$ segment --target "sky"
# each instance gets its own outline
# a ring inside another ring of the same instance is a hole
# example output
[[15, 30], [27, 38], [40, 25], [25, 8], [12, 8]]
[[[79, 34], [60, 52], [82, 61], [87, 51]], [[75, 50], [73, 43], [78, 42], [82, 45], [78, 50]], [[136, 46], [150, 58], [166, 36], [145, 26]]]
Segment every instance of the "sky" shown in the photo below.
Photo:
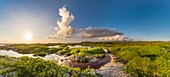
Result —
[[169, 36], [170, 30], [170, 0], [0, 0], [0, 42], [31, 42], [29, 41], [36, 42], [69, 42], [92, 41], [116, 41], [133, 40], [166, 41], [170, 41], [170, 34]]

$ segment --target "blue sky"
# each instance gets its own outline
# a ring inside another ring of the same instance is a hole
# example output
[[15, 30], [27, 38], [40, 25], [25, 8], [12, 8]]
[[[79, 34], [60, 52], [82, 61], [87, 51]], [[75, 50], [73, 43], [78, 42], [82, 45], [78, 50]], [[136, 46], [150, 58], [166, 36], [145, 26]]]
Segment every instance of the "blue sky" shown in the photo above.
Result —
[[34, 40], [43, 40], [47, 37], [55, 32], [54, 28], [56, 27], [56, 22], [61, 18], [58, 13], [59, 8], [63, 7], [65, 5], [68, 10], [74, 15], [75, 19], [70, 25], [75, 29], [91, 27], [97, 27], [114, 28], [119, 31], [123, 32], [123, 34], [131, 38], [141, 38], [145, 37], [144, 41], [145, 40], [170, 40], [170, 35], [169, 37], [170, 29], [170, 4], [169, 6], [170, 2], [169, 0], [0, 0], [0, 41], [8, 40], [9, 41], [20, 40], [24, 40], [24, 37], [23, 37], [26, 32], [31, 32], [33, 36]]

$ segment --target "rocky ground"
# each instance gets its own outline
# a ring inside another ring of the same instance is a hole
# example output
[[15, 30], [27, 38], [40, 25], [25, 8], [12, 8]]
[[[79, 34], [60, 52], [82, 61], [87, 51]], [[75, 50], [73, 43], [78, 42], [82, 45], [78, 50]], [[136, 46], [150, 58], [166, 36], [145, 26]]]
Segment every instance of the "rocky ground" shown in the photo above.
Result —
[[115, 56], [111, 54], [109, 54], [111, 58], [111, 61], [103, 66], [99, 69], [96, 69], [96, 72], [100, 73], [100, 74], [104, 76], [102, 77], [129, 77], [129, 75], [123, 72], [124, 68], [123, 69], [124, 65], [124, 64], [120, 62], [117, 62], [116, 60], [116, 56]]

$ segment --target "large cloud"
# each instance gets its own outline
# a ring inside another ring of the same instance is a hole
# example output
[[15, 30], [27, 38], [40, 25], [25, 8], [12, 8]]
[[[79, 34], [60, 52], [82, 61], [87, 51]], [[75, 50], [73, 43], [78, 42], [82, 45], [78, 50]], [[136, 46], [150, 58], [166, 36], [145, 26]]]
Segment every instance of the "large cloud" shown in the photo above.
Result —
[[80, 29], [80, 37], [85, 38], [92, 38], [99, 37], [112, 36], [119, 35], [123, 35], [123, 33], [118, 31], [114, 29], [106, 28], [96, 28], [88, 27], [90, 28]]
[[123, 33], [114, 29], [108, 28], [96, 28], [88, 27], [90, 28], [80, 29], [80, 35], [79, 33], [80, 37], [85, 38], [93, 38], [100, 41], [125, 41], [126, 39], [126, 41], [130, 40], [128, 37], [123, 35]]
[[57, 27], [54, 29], [57, 31], [56, 34], [58, 36], [60, 36], [68, 38], [72, 36], [75, 32], [75, 31], [70, 25], [70, 23], [74, 20], [74, 16], [72, 14], [71, 15], [69, 11], [67, 11], [67, 10], [64, 5], [63, 7], [59, 9], [59, 15], [62, 17], [61, 20], [57, 21]]

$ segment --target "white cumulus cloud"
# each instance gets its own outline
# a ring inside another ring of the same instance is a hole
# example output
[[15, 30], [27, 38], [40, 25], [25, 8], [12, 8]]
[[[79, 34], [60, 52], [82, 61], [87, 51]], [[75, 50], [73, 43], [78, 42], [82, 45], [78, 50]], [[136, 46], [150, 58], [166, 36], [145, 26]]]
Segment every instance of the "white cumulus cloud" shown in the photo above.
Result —
[[57, 27], [55, 28], [56, 32], [56, 35], [59, 36], [65, 37], [68, 38], [72, 36], [74, 33], [75, 35], [75, 31], [70, 25], [70, 23], [74, 20], [74, 16], [67, 10], [65, 6], [63, 6], [63, 7], [59, 9], [59, 15], [61, 16], [61, 20], [57, 21]]

